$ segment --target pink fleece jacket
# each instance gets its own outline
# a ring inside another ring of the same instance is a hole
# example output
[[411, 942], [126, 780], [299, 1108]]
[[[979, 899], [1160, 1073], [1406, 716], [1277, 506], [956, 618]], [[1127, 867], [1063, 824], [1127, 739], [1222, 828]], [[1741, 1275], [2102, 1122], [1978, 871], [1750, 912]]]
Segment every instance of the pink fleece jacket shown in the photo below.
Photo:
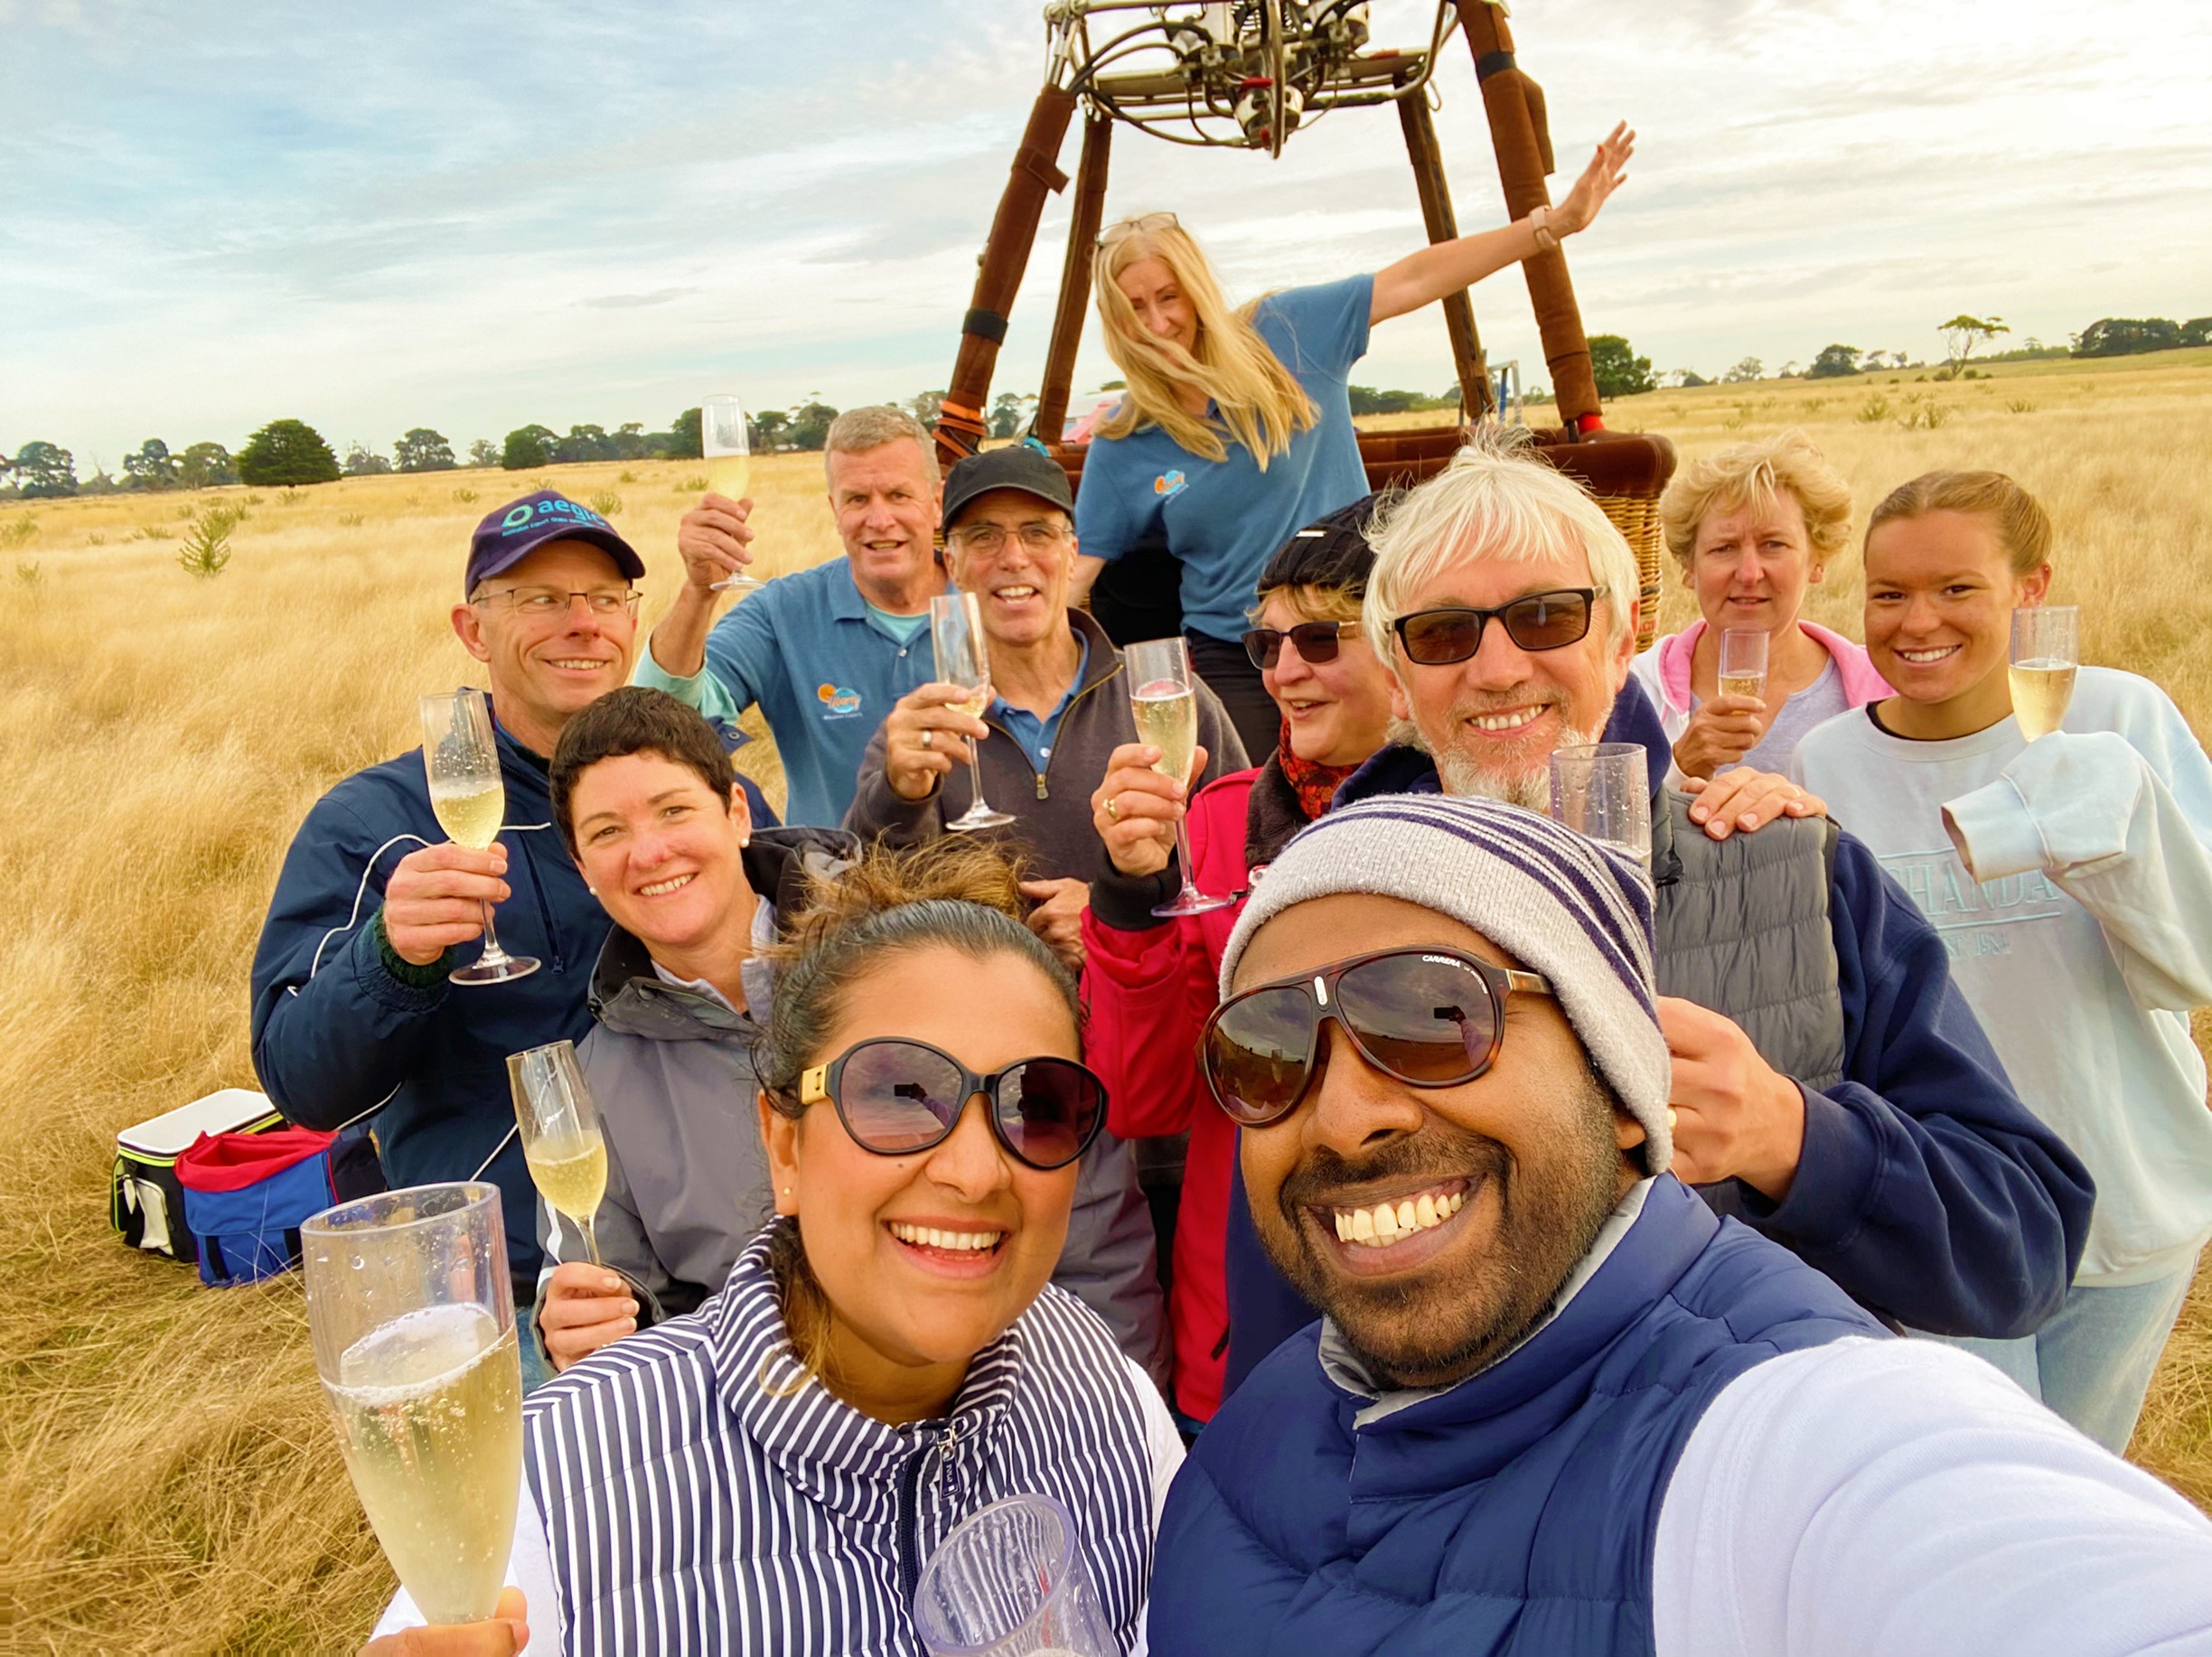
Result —
[[[1692, 667], [1694, 650], [1708, 624], [1701, 619], [1679, 632], [1661, 638], [1635, 660], [1631, 669], [1656, 706], [1670, 741], [1679, 740], [1692, 712]], [[1828, 651], [1837, 666], [1848, 706], [1854, 708], [1896, 693], [1872, 665], [1866, 648], [1810, 621], [1796, 623]]]

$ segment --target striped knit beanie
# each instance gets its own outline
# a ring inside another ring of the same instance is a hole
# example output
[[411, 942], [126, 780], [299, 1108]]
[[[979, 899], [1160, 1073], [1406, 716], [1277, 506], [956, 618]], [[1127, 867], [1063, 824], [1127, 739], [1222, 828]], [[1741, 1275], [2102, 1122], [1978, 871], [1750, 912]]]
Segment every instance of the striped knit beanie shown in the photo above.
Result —
[[[1223, 952], [1220, 983], [1225, 998], [1242, 955], [1261, 925], [1293, 904], [1335, 894], [1357, 893], [1398, 898], [1460, 922], [1550, 981], [1562, 1010], [1598, 1070], [1625, 1109], [1645, 1130], [1645, 1163], [1651, 1173], [1664, 1172], [1673, 1157], [1668, 1113], [1670, 1058], [1656, 1020], [1651, 943], [1652, 899], [1640, 870], [1626, 857], [1524, 809], [1482, 798], [1401, 795], [1373, 798], [1328, 812], [1293, 838], [1257, 882]], [[1357, 939], [1345, 940], [1347, 954], [1361, 947]]]

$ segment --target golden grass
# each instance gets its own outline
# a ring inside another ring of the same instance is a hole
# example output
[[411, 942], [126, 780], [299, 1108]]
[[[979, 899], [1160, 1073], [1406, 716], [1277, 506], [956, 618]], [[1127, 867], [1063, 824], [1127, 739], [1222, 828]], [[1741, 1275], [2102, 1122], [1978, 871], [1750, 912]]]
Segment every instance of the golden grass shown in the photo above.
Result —
[[[126, 1251], [106, 1230], [106, 1185], [115, 1129], [223, 1084], [254, 1085], [246, 1039], [249, 956], [282, 851], [313, 799], [349, 772], [415, 744], [413, 697], [477, 677], [445, 627], [469, 530], [482, 512], [531, 486], [530, 478], [481, 472], [351, 480], [305, 491], [223, 490], [209, 496], [250, 502], [228, 571], [200, 580], [175, 565], [183, 496], [0, 505], [0, 1651], [242, 1652], [352, 1650], [392, 1587], [344, 1476], [311, 1366], [297, 1278], [223, 1293], [202, 1290], [189, 1268]], [[1609, 406], [1612, 426], [1668, 431], [1689, 455], [1785, 424], [1803, 424], [1859, 483], [1861, 507], [1913, 472], [1939, 463], [2001, 465], [2042, 494], [2059, 525], [2060, 592], [2085, 607], [2085, 651], [2165, 683], [2202, 732], [2212, 716], [2212, 669], [2195, 642], [2212, 634], [2211, 362], [2177, 352], [2147, 364], [2022, 365], [1991, 380], [1915, 386], [1908, 376], [1661, 393]], [[2163, 1366], [2135, 1450], [2138, 1459], [2212, 1508], [2212, 1283], [2201, 1283]], [[620, 495], [619, 524], [649, 559], [649, 621], [680, 578], [671, 544], [687, 464], [633, 463], [550, 469], [567, 493]], [[836, 553], [816, 456], [756, 462], [759, 520], [770, 570], [795, 568]], [[1815, 616], [1856, 633], [1856, 576], [1842, 570], [1817, 597]], [[1951, 412], [1934, 431], [1896, 425], [1912, 397]], [[746, 748], [745, 767], [782, 794], [770, 744]], [[1899, 407], [1877, 423], [1854, 417], [1876, 393]], [[1687, 601], [1671, 592], [1665, 619], [1678, 625]]]

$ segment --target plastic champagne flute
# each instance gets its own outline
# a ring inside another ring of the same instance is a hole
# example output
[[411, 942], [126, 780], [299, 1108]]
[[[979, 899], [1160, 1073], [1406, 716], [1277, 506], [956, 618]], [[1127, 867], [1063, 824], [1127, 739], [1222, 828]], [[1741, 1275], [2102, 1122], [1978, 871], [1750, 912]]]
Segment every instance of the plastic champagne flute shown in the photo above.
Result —
[[[1189, 786], [1192, 782], [1198, 728], [1195, 688], [1185, 639], [1177, 637], [1131, 644], [1124, 650], [1124, 664], [1138, 740], [1160, 749], [1163, 757], [1153, 768]], [[1176, 820], [1176, 850], [1182, 877], [1180, 889], [1174, 901], [1154, 907], [1150, 913], [1162, 917], [1197, 914], [1232, 905], [1236, 898], [1202, 894], [1194, 881], [1186, 812]]]
[[[419, 709], [424, 738], [423, 754], [433, 811], [452, 842], [474, 850], [487, 850], [497, 836], [503, 819], [504, 797], [499, 755], [489, 702], [481, 691], [468, 688], [421, 697]], [[457, 985], [483, 985], [518, 978], [537, 971], [542, 963], [535, 958], [508, 955], [497, 940], [491, 903], [483, 903], [484, 949], [474, 964], [452, 970], [448, 978]]]
[[[738, 398], [723, 394], [704, 398], [701, 407], [701, 443], [712, 491], [733, 501], [745, 500], [750, 489], [750, 439], [748, 417]], [[710, 585], [713, 591], [731, 591], [742, 595], [760, 589], [765, 583], [742, 571]]]
[[2078, 666], [2078, 609], [2074, 606], [2046, 605], [2014, 609], [2012, 613], [2009, 667], [2009, 683], [2015, 718], [2025, 739], [2030, 743], [2058, 729], [2070, 704]]
[[1615, 743], [1561, 747], [1553, 754], [1550, 762], [1551, 814], [1555, 820], [1588, 838], [1607, 845], [1636, 860], [1648, 881], [1652, 864], [1651, 793], [1647, 754], [1643, 744]]
[[925, 1563], [914, 1591], [914, 1630], [931, 1657], [1119, 1657], [1121, 1650], [1085, 1566], [1073, 1515], [1051, 1496], [1022, 1493], [980, 1509], [951, 1532]]
[[570, 1042], [564, 1040], [510, 1055], [507, 1061], [520, 1136], [528, 1168], [538, 1189], [551, 1209], [581, 1225], [590, 1263], [603, 1265], [595, 1239], [595, 1216], [604, 1196], [607, 1175], [607, 1160], [599, 1115]]
[[[952, 706], [957, 711], [980, 717], [990, 696], [988, 647], [978, 599], [973, 593], [953, 592], [932, 597], [930, 612], [936, 679], [970, 691], [969, 698]], [[966, 832], [1010, 824], [1015, 816], [990, 808], [984, 798], [978, 743], [969, 751], [973, 800], [968, 810], [944, 826], [951, 831]]]
[[464, 1183], [395, 1190], [326, 1210], [304, 1222], [300, 1235], [310, 1337], [349, 1473], [380, 1543], [408, 1595], [431, 1624], [480, 1622], [492, 1616], [507, 1571], [522, 1477], [522, 1393], [507, 1248], [499, 1192], [488, 1183]]

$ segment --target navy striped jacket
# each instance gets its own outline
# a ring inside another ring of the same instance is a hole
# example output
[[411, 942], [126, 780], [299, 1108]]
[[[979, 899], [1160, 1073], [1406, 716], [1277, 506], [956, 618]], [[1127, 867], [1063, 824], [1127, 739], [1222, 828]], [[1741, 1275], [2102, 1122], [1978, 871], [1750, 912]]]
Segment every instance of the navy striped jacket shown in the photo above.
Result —
[[841, 1403], [792, 1359], [762, 1232], [739, 1258], [723, 1291], [696, 1312], [610, 1344], [531, 1396], [526, 1418], [526, 1473], [544, 1519], [567, 1653], [921, 1653], [909, 1610], [920, 1566], [960, 1521], [990, 1502], [1025, 1492], [1052, 1494], [1073, 1512], [1104, 1610], [1127, 1647], [1136, 1633], [1150, 1570], [1154, 1494], [1139, 1376], [1100, 1319], [1052, 1285], [1008, 1332], [976, 1356], [948, 1418], [893, 1428]]

